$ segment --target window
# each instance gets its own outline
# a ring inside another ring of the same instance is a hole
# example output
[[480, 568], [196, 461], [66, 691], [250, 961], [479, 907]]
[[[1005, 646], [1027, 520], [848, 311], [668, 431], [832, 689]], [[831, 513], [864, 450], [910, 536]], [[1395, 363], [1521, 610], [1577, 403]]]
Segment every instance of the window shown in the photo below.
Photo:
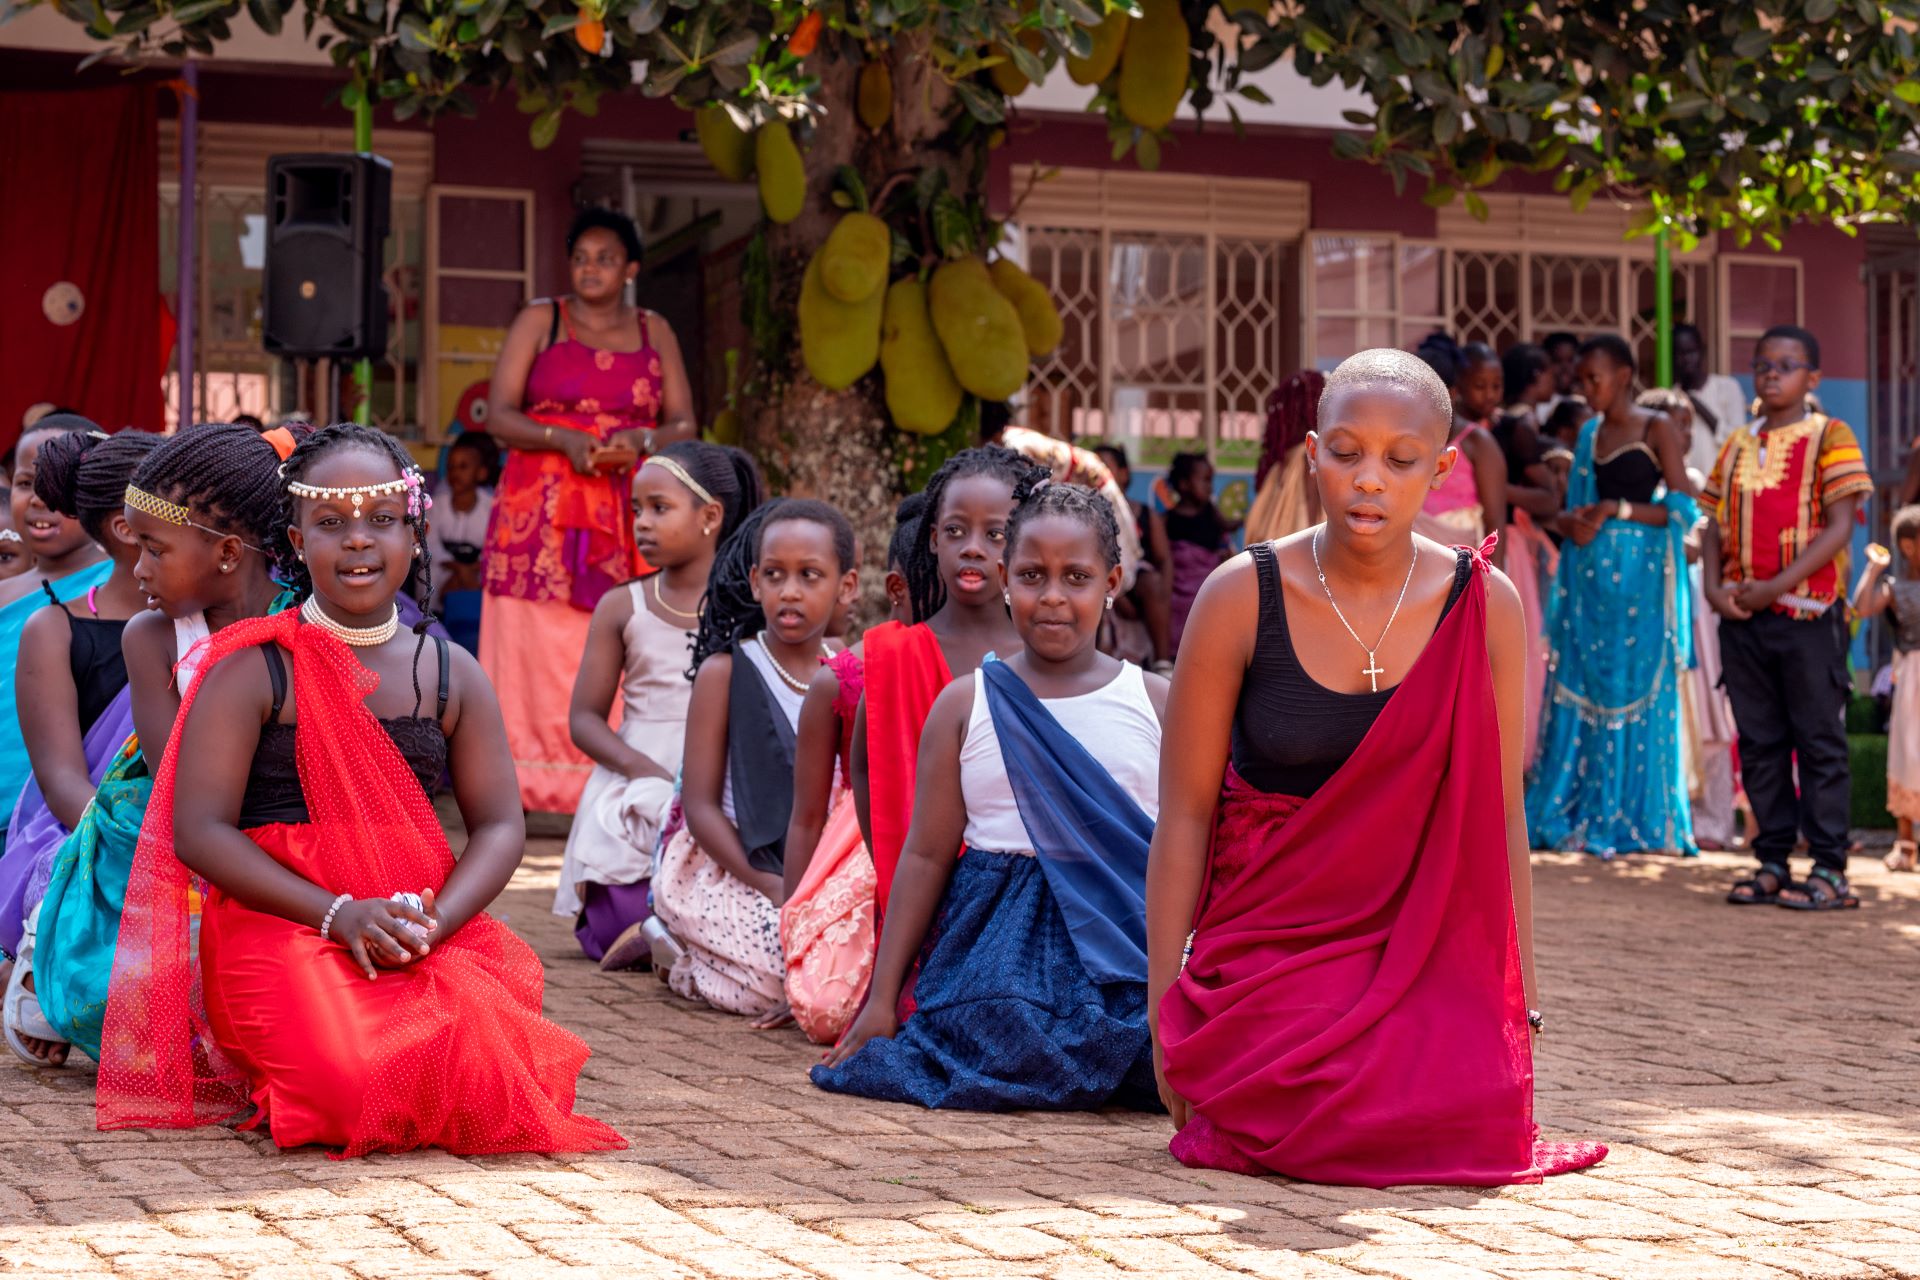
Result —
[[1722, 367], [1730, 372], [1745, 372], [1751, 362], [1754, 345], [1767, 329], [1777, 324], [1801, 324], [1803, 315], [1802, 265], [1800, 261], [1756, 255], [1723, 255], [1719, 261], [1722, 301], [1721, 332], [1723, 336]]
[[1061, 312], [1066, 337], [1053, 353], [1035, 365], [1025, 397], [1027, 424], [1057, 435], [1124, 442], [1141, 465], [1161, 466], [1179, 449], [1205, 449], [1224, 466], [1246, 468], [1257, 460], [1267, 393], [1287, 371], [1296, 338], [1290, 324], [1296, 242], [1306, 222], [1306, 186], [1298, 183], [1082, 170], [1024, 171], [1015, 174], [1015, 189], [1026, 193], [1011, 216], [1005, 249], [1045, 286]]

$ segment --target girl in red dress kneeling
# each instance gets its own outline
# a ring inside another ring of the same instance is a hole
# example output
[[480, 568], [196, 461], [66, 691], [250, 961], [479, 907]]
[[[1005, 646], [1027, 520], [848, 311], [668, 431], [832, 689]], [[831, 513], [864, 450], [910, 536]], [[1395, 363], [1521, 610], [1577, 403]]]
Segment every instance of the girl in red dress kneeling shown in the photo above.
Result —
[[[613, 1149], [626, 1145], [610, 1127], [572, 1112], [586, 1044], [541, 1016], [542, 970], [532, 950], [483, 910], [507, 884], [523, 853], [524, 827], [497, 700], [474, 660], [461, 649], [398, 630], [395, 597], [425, 543], [427, 501], [418, 468], [389, 436], [346, 424], [314, 433], [285, 462], [289, 526], [280, 565], [314, 593], [300, 609], [223, 628], [185, 698], [155, 786], [129, 883], [106, 1019], [97, 1107], [101, 1128], [179, 1127], [239, 1120], [268, 1129], [279, 1147], [321, 1143], [353, 1155], [437, 1145], [455, 1153]], [[469, 840], [456, 864], [428, 796], [444, 770], [450, 772]], [[190, 898], [203, 900], [195, 947]], [[184, 759], [192, 785], [176, 787]]]

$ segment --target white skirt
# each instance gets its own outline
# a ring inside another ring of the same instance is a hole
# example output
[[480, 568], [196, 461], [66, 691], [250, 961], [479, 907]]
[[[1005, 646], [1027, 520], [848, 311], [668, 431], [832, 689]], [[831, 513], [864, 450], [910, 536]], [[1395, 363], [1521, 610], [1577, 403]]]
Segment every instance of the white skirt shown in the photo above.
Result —
[[[571, 918], [582, 909], [580, 886], [583, 882], [617, 885], [632, 884], [651, 876], [661, 828], [674, 794], [674, 782], [657, 776], [633, 780], [596, 764], [583, 790], [566, 845], [553, 912]], [[685, 722], [627, 719], [616, 730], [624, 742], [654, 760], [669, 765], [680, 760]]]

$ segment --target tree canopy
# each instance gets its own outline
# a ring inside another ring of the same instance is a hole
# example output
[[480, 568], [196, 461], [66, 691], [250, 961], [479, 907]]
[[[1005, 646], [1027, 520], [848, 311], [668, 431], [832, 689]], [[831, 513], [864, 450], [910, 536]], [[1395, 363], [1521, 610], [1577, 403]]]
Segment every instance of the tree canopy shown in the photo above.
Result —
[[925, 73], [948, 82], [960, 128], [998, 126], [1013, 94], [1066, 58], [1111, 130], [1115, 152], [1152, 167], [1169, 135], [1157, 113], [1122, 110], [1120, 68], [1100, 65], [1103, 24], [1122, 11], [1138, 22], [1163, 2], [1188, 28], [1188, 76], [1176, 99], [1199, 114], [1236, 124], [1235, 100], [1266, 101], [1248, 76], [1287, 58], [1316, 85], [1339, 81], [1372, 102], [1332, 144], [1341, 155], [1382, 165], [1399, 182], [1422, 178], [1430, 203], [1465, 197], [1513, 170], [1551, 173], [1577, 205], [1603, 192], [1646, 200], [1648, 221], [1690, 236], [1725, 229], [1772, 239], [1791, 221], [1913, 220], [1920, 211], [1920, 64], [1917, 0], [1765, 0], [1737, 5], [1660, 0], [1580, 4], [1540, 0], [1083, 0], [367, 0], [44, 0], [123, 52], [210, 53], [243, 15], [269, 33], [294, 20], [357, 76], [346, 92], [390, 103], [397, 116], [474, 108], [477, 91], [515, 91], [537, 142], [550, 140], [567, 110], [592, 114], [602, 93], [631, 86], [693, 106], [724, 105], [743, 128], [848, 105], [824, 102], [813, 53], [867, 58], [908, 41]]

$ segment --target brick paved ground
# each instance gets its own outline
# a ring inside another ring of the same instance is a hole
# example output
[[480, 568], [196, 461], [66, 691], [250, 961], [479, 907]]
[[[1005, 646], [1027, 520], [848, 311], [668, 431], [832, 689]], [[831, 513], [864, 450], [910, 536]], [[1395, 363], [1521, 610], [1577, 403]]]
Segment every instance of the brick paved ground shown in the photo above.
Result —
[[629, 1152], [583, 1159], [458, 1159], [437, 1153], [339, 1163], [225, 1132], [98, 1135], [91, 1126], [91, 1069], [44, 1072], [0, 1066], [0, 1271], [130, 1276], [375, 1277], [399, 1276], [839, 1278], [1096, 1277], [1597, 1276], [1629, 1280], [1920, 1275], [1920, 1051], [1915, 993], [1920, 876], [1896, 880], [1863, 861], [1858, 878], [1869, 909], [1843, 919], [1724, 907], [1719, 901], [1734, 858], [1605, 866], [1560, 856], [1538, 862], [1540, 950], [1553, 1025], [1540, 1051], [1540, 1118], [1547, 1131], [1613, 1142], [1614, 1156], [1597, 1171], [1511, 1191], [1329, 1189], [1183, 1170], [1166, 1155], [1164, 1120], [1123, 1115], [990, 1117], [943, 1115], [819, 1095], [804, 1080], [811, 1053], [793, 1034], [754, 1035], [737, 1020], [685, 1007], [646, 975], [606, 977], [573, 956], [569, 934], [544, 911], [558, 850], [543, 841], [501, 908], [549, 962], [549, 1011], [593, 1044], [582, 1102], [634, 1140]]

